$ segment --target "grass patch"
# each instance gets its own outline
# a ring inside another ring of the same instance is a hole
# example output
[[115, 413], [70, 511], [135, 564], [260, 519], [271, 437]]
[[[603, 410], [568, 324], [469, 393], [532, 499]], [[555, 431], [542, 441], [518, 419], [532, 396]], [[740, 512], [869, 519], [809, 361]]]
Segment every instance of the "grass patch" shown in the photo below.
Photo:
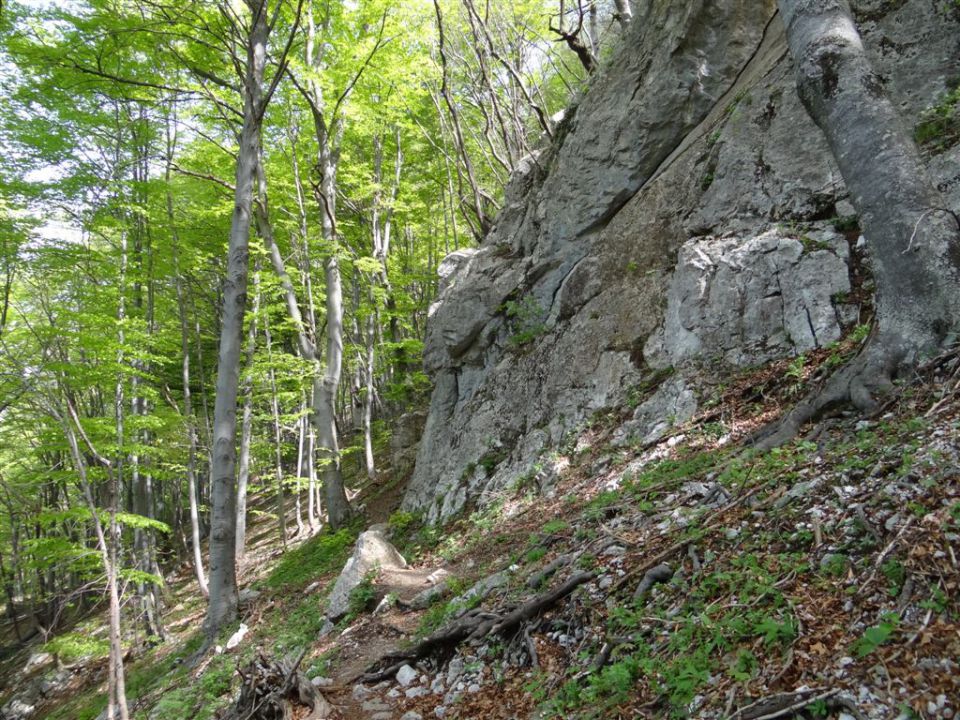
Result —
[[350, 553], [358, 533], [352, 529], [342, 529], [334, 533], [323, 532], [305, 542], [295, 549], [288, 551], [270, 574], [263, 582], [264, 586], [271, 589], [286, 589], [292, 586], [304, 585], [320, 576], [340, 570]]

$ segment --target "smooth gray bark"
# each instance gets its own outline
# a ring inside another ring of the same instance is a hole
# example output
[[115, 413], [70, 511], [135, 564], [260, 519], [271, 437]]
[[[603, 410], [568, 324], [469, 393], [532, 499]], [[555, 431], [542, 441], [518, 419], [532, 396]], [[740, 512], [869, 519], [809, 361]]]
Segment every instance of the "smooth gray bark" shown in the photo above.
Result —
[[[321, 215], [321, 235], [327, 259], [324, 264], [326, 287], [326, 361], [323, 375], [319, 375], [319, 362], [314, 360], [313, 422], [316, 432], [317, 449], [322, 467], [322, 487], [329, 525], [334, 529], [340, 528], [352, 518], [353, 512], [346, 495], [342, 476], [336, 424], [335, 404], [341, 376], [343, 347], [343, 305], [338, 255], [339, 241], [336, 225], [337, 174], [343, 130], [343, 110], [356, 79], [347, 87], [332, 109], [329, 124], [325, 115], [328, 110], [322, 87], [318, 77], [324, 66], [323, 55], [324, 45], [318, 40], [311, 2], [307, 15], [308, 21], [305, 55], [306, 64], [314, 73], [302, 84], [296, 85], [310, 107], [318, 146], [316, 168], [320, 181], [314, 188]], [[324, 23], [330, 22], [328, 13]], [[306, 338], [301, 330], [300, 339]]]
[[177, 302], [181, 335], [181, 372], [184, 401], [184, 417], [188, 438], [188, 458], [186, 472], [188, 491], [193, 561], [199, 588], [204, 598], [209, 598], [209, 593], [202, 558], [200, 525], [196, 481], [197, 436], [196, 419], [193, 413], [190, 364], [190, 331], [185, 296], [184, 281], [179, 252], [180, 242], [174, 214], [173, 198], [170, 190], [171, 166], [176, 139], [175, 131], [171, 131], [171, 123], [167, 124], [167, 158], [165, 177], [167, 183], [166, 200], [167, 217], [170, 227]]
[[630, 4], [630, 0], [614, 0], [614, 3], [616, 10], [615, 16], [621, 26], [622, 29], [626, 30], [632, 19], [632, 9]]
[[884, 89], [882, 79], [873, 71], [847, 0], [780, 0], [779, 4], [795, 66], [798, 92], [809, 114], [824, 133], [859, 216], [869, 250], [876, 286], [876, 327], [860, 354], [832, 377], [824, 387], [803, 400], [782, 421], [762, 432], [754, 441], [763, 448], [780, 444], [792, 438], [804, 423], [835, 404], [849, 402], [865, 412], [877, 408], [876, 396], [889, 390], [893, 379], [916, 364], [923, 355], [936, 352], [948, 335], [957, 329], [960, 310], [960, 229], [956, 215], [946, 209], [927, 174], [919, 152]]
[[914, 353], [935, 348], [957, 320], [960, 255], [956, 218], [941, 210], [943, 203], [928, 175], [915, 145], [883, 87], [883, 80], [873, 71], [846, 0], [780, 0], [780, 6], [796, 67], [798, 92], [808, 112], [826, 136], [859, 216], [869, 247], [877, 289], [877, 321], [882, 342], [901, 342], [905, 360], [910, 361]]
[[269, 378], [271, 393], [271, 408], [273, 421], [275, 461], [275, 471], [277, 487], [277, 502], [278, 528], [282, 546], [286, 548], [287, 538], [286, 507], [282, 460], [282, 434], [278, 391], [272, 355], [272, 336], [269, 323], [264, 322], [264, 333], [269, 366]]
[[264, 106], [263, 83], [269, 33], [267, 3], [248, 0], [251, 22], [246, 43], [243, 120], [237, 158], [234, 203], [229, 239], [227, 269], [223, 290], [223, 302], [214, 418], [211, 478], [210, 589], [210, 599], [204, 629], [208, 638], [214, 637], [225, 624], [233, 622], [237, 616], [238, 594], [236, 574], [236, 419], [243, 323], [247, 296], [250, 220]]
[[260, 290], [260, 272], [258, 259], [254, 273], [254, 292], [247, 335], [247, 341], [245, 365], [246, 370], [243, 380], [243, 403], [241, 425], [240, 452], [239, 456], [236, 511], [236, 557], [238, 564], [245, 555], [246, 522], [248, 493], [251, 465], [251, 453], [253, 426], [253, 381], [252, 372], [254, 361], [261, 295]]

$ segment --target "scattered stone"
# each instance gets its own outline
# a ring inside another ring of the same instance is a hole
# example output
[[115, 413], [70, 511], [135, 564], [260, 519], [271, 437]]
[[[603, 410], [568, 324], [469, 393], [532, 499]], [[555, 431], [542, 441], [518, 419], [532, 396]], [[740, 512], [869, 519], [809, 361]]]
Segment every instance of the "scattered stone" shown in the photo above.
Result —
[[390, 706], [383, 702], [382, 699], [374, 698], [369, 700], [364, 701], [361, 706], [362, 710], [366, 712], [372, 713], [388, 711], [390, 710]]
[[359, 684], [354, 686], [352, 693], [353, 699], [358, 701], [363, 699], [370, 695], [370, 690], [363, 685]]
[[333, 679], [321, 676], [318, 676], [311, 679], [311, 683], [316, 687], [328, 687], [333, 685], [334, 683]]
[[476, 603], [477, 600], [483, 600], [494, 590], [504, 586], [509, 582], [509, 574], [505, 571], [500, 571], [480, 580], [465, 592], [461, 595], [455, 598], [453, 602], [459, 604], [463, 609], [459, 612], [458, 616], [466, 613], [466, 608], [472, 606], [471, 603]]
[[241, 623], [238, 630], [229, 638], [226, 644], [226, 650], [228, 651], [237, 647], [243, 640], [250, 628], [244, 623]]
[[383, 615], [396, 605], [396, 597], [389, 594], [382, 598], [374, 610], [372, 615]]
[[412, 598], [406, 605], [415, 610], [422, 610], [431, 606], [445, 594], [448, 590], [448, 583], [445, 579], [438, 582], [434, 585], [423, 590]]
[[256, 601], [262, 594], [261, 592], [252, 588], [245, 588], [239, 592], [238, 601], [240, 605], [245, 605]]
[[39, 652], [31, 655], [23, 668], [22, 673], [26, 675], [31, 673], [42, 667], [53, 664], [54, 660], [53, 655], [47, 652]]
[[419, 697], [426, 695], [430, 693], [430, 689], [420, 686], [417, 687], [409, 688], [404, 693], [406, 697], [411, 699]]
[[467, 688], [467, 693], [476, 693], [481, 690], [481, 686], [476, 683], [471, 683]]
[[452, 686], [463, 672], [464, 667], [464, 663], [462, 659], [458, 657], [455, 657], [449, 662], [446, 677], [446, 683], [448, 686]]
[[409, 665], [404, 664], [396, 673], [396, 680], [401, 686], [406, 687], [418, 679], [418, 672]]
[[422, 715], [414, 711], [408, 711], [401, 716], [400, 720], [422, 720]]

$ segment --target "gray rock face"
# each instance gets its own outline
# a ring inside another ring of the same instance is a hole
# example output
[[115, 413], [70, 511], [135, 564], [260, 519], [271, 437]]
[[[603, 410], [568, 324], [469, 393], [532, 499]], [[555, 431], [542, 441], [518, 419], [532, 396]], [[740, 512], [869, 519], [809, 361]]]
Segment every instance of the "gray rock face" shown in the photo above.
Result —
[[618, 429], [614, 440], [616, 445], [624, 445], [636, 441], [643, 445], [661, 439], [673, 425], [691, 419], [698, 409], [698, 404], [695, 394], [682, 377], [676, 376], [668, 379], [659, 386], [654, 393], [637, 407], [632, 418]]
[[719, 358], [732, 366], [746, 366], [824, 346], [841, 338], [842, 299], [849, 290], [849, 249], [846, 239], [828, 225], [819, 223], [800, 234], [773, 228], [756, 237], [694, 238], [681, 246], [678, 262], [667, 291], [667, 306], [663, 326], [648, 339], [644, 352], [651, 365], [658, 368], [676, 366], [695, 358]]
[[[441, 293], [428, 321], [424, 364], [436, 384], [404, 507], [424, 511], [430, 521], [450, 517], [472, 498], [490, 498], [522, 477], [540, 477], [551, 449], [597, 409], [618, 405], [655, 370], [674, 366], [676, 372], [637, 409], [629, 433], [631, 440], [653, 439], [697, 411], [694, 376], [798, 353], [832, 342], [853, 319], [843, 300], [848, 287], [849, 238], [835, 231], [830, 219], [848, 213], [846, 190], [823, 138], [796, 96], [792, 66], [774, 0], [657, 1], [639, 11], [615, 56], [560, 125], [550, 146], [527, 159], [506, 189], [502, 212], [479, 250], [458, 252], [441, 265]], [[941, 3], [917, 0], [894, 3], [862, 0], [853, 2], [870, 55], [909, 124], [960, 76], [960, 19]], [[960, 147], [930, 158], [930, 172], [949, 206], [960, 208]]]
[[351, 593], [364, 579], [367, 574], [375, 571], [389, 569], [402, 569], [407, 567], [406, 561], [380, 530], [368, 530], [358, 537], [353, 554], [344, 567], [331, 593], [326, 614], [330, 620], [337, 621], [348, 613]]
[[394, 475], [402, 477], [407, 475], [413, 468], [415, 462], [417, 449], [427, 416], [423, 411], [407, 413], [401, 416], [394, 425], [390, 440], [391, 468]]

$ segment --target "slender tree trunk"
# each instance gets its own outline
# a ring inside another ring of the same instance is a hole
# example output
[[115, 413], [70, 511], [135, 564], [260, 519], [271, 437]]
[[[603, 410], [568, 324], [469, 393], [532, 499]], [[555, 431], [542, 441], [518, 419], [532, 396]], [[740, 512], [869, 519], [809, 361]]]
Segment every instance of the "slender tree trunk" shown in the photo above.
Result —
[[[308, 431], [308, 454], [307, 459], [308, 463], [310, 502], [311, 509], [308, 513], [311, 530], [319, 525], [323, 506], [316, 468], [316, 435], [314, 423], [310, 423]], [[313, 388], [310, 388], [310, 406], [313, 407]]]
[[18, 614], [16, 607], [14, 585], [12, 581], [12, 576], [8, 574], [3, 562], [2, 555], [0, 553], [0, 582], [2, 582], [7, 599], [7, 614], [10, 621], [14, 628], [15, 634], [18, 642], [22, 642], [23, 640], [18, 620]]
[[254, 294], [247, 336], [245, 367], [243, 382], [243, 403], [241, 425], [241, 433], [238, 472], [236, 520], [236, 556], [238, 564], [244, 556], [247, 519], [247, 511], [251, 462], [251, 451], [253, 428], [253, 369], [256, 346], [257, 327], [259, 319], [261, 298], [259, 259], [254, 270]]
[[295, 521], [297, 525], [297, 534], [302, 535], [305, 529], [302, 514], [302, 503], [301, 499], [302, 485], [302, 480], [305, 475], [305, 459], [304, 455], [306, 448], [306, 439], [307, 429], [306, 416], [302, 414], [306, 409], [305, 402], [301, 402], [300, 409], [301, 413], [297, 425], [298, 442], [297, 453], [297, 460], [295, 494]]
[[449, 70], [447, 56], [445, 48], [445, 30], [439, 0], [433, 0], [437, 24], [439, 42], [438, 49], [442, 69], [440, 93], [444, 100], [452, 122], [455, 144], [463, 167], [468, 177], [468, 181], [472, 195], [472, 209], [476, 218], [475, 234], [478, 240], [485, 236], [489, 229], [491, 221], [487, 214], [484, 200], [463, 136], [458, 112], [455, 105], [450, 96], [448, 81]]
[[[310, 106], [318, 148], [316, 167], [320, 180], [314, 191], [320, 209], [322, 240], [327, 258], [324, 265], [326, 288], [326, 328], [327, 346], [325, 370], [321, 376], [318, 352], [313, 348], [313, 421], [322, 467], [322, 484], [329, 525], [335, 530], [343, 526], [354, 516], [344, 489], [337, 436], [335, 407], [342, 366], [343, 340], [343, 319], [342, 292], [338, 260], [339, 242], [336, 225], [337, 168], [341, 141], [344, 129], [341, 104], [348, 101], [349, 88], [339, 100], [330, 124], [324, 116], [326, 109], [322, 85], [312, 76], [299, 89]], [[305, 50], [306, 65], [318, 75], [323, 68], [323, 47], [318, 43], [311, 2], [307, 12], [308, 23]], [[302, 320], [298, 324], [302, 352], [307, 359], [311, 356], [303, 351], [312, 346], [302, 329]], [[288, 307], [293, 318], [293, 306], [288, 289]]]
[[[172, 242], [172, 253], [174, 269], [176, 293], [181, 335], [181, 370], [184, 404], [184, 417], [188, 439], [188, 458], [186, 472], [188, 491], [193, 561], [199, 588], [204, 598], [209, 598], [209, 593], [202, 558], [198, 500], [197, 495], [197, 436], [196, 419], [193, 412], [190, 365], [190, 332], [185, 295], [183, 272], [180, 261], [180, 240], [175, 220], [173, 198], [170, 188], [172, 159], [176, 144], [176, 135], [168, 121], [167, 132], [167, 161], [165, 170], [166, 188], [166, 207]], [[173, 121], [176, 122], [175, 111]]]
[[108, 467], [110, 479], [109, 526], [109, 542], [99, 517], [99, 509], [94, 501], [86, 470], [86, 465], [68, 415], [67, 417], [57, 415], [65, 432], [73, 461], [91, 516], [103, 565], [106, 573], [108, 590], [109, 644], [108, 699], [107, 720], [130, 720], [125, 691], [125, 681], [121, 629], [121, 616], [117, 569], [117, 545], [119, 533], [116, 517], [119, 488], [116, 476]]
[[342, 296], [338, 259], [334, 252], [325, 263], [327, 326], [326, 370], [324, 376], [316, 381], [314, 387], [314, 414], [322, 476], [322, 483], [328, 522], [333, 529], [341, 529], [351, 518], [353, 513], [346, 496], [341, 471], [341, 461], [338, 443], [335, 412], [336, 393], [340, 382], [343, 347], [343, 319]]
[[363, 400], [363, 412], [362, 423], [363, 429], [365, 466], [367, 477], [372, 480], [376, 477], [376, 471], [372, 440], [372, 415], [374, 396], [375, 324], [375, 316], [372, 312], [367, 319], [365, 376], [366, 382]]
[[225, 624], [234, 622], [237, 614], [238, 596], [236, 567], [236, 417], [243, 324], [247, 294], [250, 223], [263, 110], [263, 83], [269, 27], [266, 0], [247, 0], [252, 20], [246, 40], [246, 62], [243, 119], [237, 158], [234, 204], [229, 241], [227, 268], [224, 290], [213, 435], [210, 554], [210, 599], [204, 628], [209, 641]]
[[794, 436], [805, 422], [836, 403], [850, 402], [866, 412], [877, 408], [876, 396], [890, 389], [893, 378], [914, 366], [922, 355], [936, 351], [951, 332], [957, 329], [960, 316], [960, 221], [944, 204], [928, 177], [918, 151], [870, 64], [847, 0], [779, 0], [796, 69], [798, 93], [810, 115], [825, 134], [859, 217], [869, 249], [876, 286], [876, 327], [859, 355], [830, 379], [825, 387], [802, 401], [784, 420], [761, 433], [757, 440], [760, 446], [778, 445]]
[[268, 372], [271, 392], [271, 406], [273, 422], [275, 453], [275, 468], [276, 482], [278, 527], [282, 545], [286, 549], [287, 535], [286, 508], [282, 456], [282, 438], [278, 391], [272, 357], [272, 338], [269, 323], [264, 322], [264, 332], [268, 361], [270, 367]]
[[[152, 252], [146, 214], [138, 211], [132, 218], [134, 243], [135, 275], [133, 286], [133, 300], [137, 318], [141, 323], [147, 339], [155, 333]], [[139, 447], [146, 447], [149, 441], [148, 431], [138, 427], [134, 433], [135, 448], [130, 457], [133, 510], [137, 515], [155, 520], [153, 477], [141, 458]], [[140, 208], [148, 206], [144, 186], [149, 179], [149, 142], [140, 135], [147, 117], [142, 105], [134, 122], [134, 145], [135, 161], [133, 165], [135, 202]], [[161, 617], [161, 600], [158, 586], [154, 583], [138, 582], [136, 586], [146, 637], [164, 640], [165, 634]], [[152, 528], [136, 528], [134, 532], [134, 552], [137, 570], [162, 578], [156, 558], [156, 541]], [[131, 416], [135, 418], [147, 416], [147, 399], [141, 389], [141, 375], [149, 372], [148, 363], [141, 357], [134, 356], [131, 380]]]

